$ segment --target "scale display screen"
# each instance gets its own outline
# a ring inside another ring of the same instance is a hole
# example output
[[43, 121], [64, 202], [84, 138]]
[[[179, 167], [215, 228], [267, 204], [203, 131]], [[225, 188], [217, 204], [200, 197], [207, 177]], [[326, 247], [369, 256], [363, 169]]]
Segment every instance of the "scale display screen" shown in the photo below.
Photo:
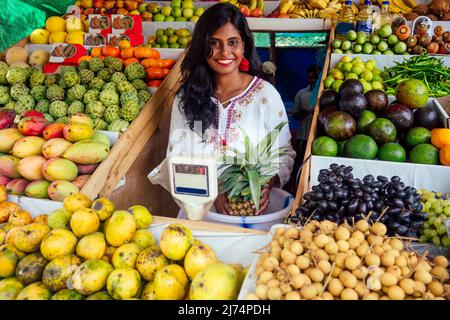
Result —
[[204, 165], [182, 164], [173, 164], [174, 192], [178, 194], [197, 196], [207, 197], [209, 196], [208, 173], [208, 167]]

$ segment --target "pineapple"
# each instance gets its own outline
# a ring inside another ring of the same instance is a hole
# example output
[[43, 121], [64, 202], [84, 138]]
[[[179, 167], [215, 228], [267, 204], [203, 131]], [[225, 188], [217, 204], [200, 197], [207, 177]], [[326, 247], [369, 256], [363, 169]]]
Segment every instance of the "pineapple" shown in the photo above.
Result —
[[244, 135], [245, 152], [242, 152], [235, 148], [227, 147], [222, 160], [223, 162], [219, 168], [220, 169], [226, 168], [219, 177], [219, 194], [227, 193], [232, 211], [232, 215], [239, 216], [254, 216], [259, 209], [260, 198], [262, 189], [276, 173], [278, 168], [272, 161], [287, 154], [290, 149], [284, 146], [272, 151], [272, 145], [281, 130], [288, 122], [282, 122], [266, 135], [256, 147], [252, 145], [248, 136], [242, 129], [243, 137]]

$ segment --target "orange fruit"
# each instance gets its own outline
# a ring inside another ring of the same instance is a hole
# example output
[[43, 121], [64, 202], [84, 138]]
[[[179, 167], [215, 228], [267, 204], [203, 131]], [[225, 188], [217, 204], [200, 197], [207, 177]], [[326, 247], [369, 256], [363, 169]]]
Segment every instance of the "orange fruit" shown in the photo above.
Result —
[[131, 46], [130, 42], [127, 40], [121, 40], [119, 43], [119, 48], [122, 49], [130, 48]]
[[440, 161], [443, 165], [450, 166], [450, 145], [445, 145], [444, 147], [440, 149], [439, 153]]
[[446, 145], [450, 145], [450, 129], [444, 128], [439, 128], [441, 129], [434, 130], [432, 131], [431, 138], [431, 143], [436, 147], [440, 149]]

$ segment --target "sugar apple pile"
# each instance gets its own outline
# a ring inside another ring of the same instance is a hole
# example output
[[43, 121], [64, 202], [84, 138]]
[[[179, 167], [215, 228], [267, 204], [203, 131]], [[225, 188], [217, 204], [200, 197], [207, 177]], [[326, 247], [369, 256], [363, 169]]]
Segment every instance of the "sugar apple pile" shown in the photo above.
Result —
[[78, 113], [85, 113], [93, 119], [95, 129], [99, 130], [122, 131], [128, 127], [151, 97], [147, 87], [145, 70], [140, 63], [133, 63], [125, 67], [120, 60], [112, 57], [107, 57], [103, 60], [95, 57], [88, 61], [84, 61], [78, 66], [68, 66], [60, 67], [58, 72], [53, 74], [46, 74], [34, 68], [9, 67], [6, 63], [0, 61], [0, 108], [9, 108], [18, 113], [34, 109], [42, 113], [50, 122], [67, 122], [69, 116]]

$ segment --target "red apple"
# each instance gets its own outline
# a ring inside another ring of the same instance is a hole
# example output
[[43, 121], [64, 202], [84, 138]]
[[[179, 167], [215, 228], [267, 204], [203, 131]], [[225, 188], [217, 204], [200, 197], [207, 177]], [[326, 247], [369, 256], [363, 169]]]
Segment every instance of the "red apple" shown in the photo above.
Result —
[[263, 13], [261, 9], [260, 8], [256, 8], [250, 11], [250, 16], [253, 17], [262, 17], [263, 15]]
[[250, 16], [250, 8], [249, 10], [248, 6], [244, 5], [240, 7], [240, 10], [242, 14], [246, 17]]

